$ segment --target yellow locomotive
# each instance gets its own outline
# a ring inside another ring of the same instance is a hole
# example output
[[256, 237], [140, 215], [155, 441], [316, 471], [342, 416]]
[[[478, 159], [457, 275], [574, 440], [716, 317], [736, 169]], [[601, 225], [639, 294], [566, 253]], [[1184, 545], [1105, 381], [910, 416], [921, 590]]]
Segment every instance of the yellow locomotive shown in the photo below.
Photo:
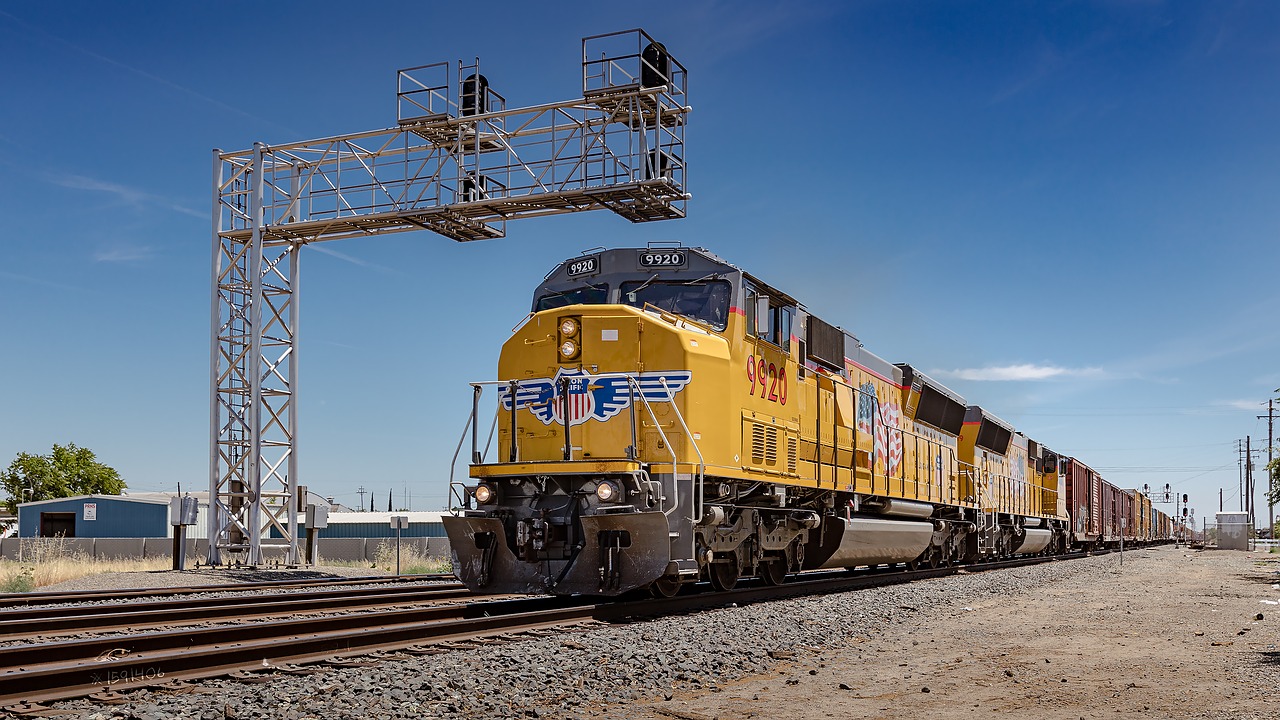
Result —
[[[893, 365], [868, 352], [855, 337], [809, 313], [796, 299], [700, 248], [652, 246], [592, 252], [560, 263], [535, 291], [533, 311], [502, 348], [496, 381], [473, 383], [470, 481], [450, 481], [455, 516], [445, 518], [458, 576], [474, 591], [613, 595], [645, 586], [664, 596], [702, 578], [725, 590], [747, 575], [779, 584], [789, 572], [893, 563], [932, 565], [1065, 548], [1068, 528], [1058, 456], [909, 365]], [[497, 407], [489, 430], [482, 409], [486, 395]]]

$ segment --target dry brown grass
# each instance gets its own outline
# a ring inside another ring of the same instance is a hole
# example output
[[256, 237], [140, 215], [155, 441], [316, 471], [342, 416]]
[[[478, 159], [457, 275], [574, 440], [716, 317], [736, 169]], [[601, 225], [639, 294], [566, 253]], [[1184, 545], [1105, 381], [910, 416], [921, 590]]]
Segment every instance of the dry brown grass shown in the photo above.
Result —
[[[419, 553], [417, 547], [409, 544], [405, 544], [401, 546], [400, 561], [401, 574], [421, 574], [448, 573], [452, 571], [451, 561], [447, 558], [429, 556]], [[394, 540], [384, 540], [379, 543], [375, 552], [375, 558], [374, 567], [388, 573], [396, 571], [396, 546]]]
[[61, 538], [31, 538], [22, 540], [21, 561], [0, 559], [0, 592], [22, 592], [95, 574], [118, 572], [132, 572], [169, 569], [172, 565], [172, 559], [165, 557], [138, 559], [120, 559], [94, 558], [82, 552], [73, 551]]

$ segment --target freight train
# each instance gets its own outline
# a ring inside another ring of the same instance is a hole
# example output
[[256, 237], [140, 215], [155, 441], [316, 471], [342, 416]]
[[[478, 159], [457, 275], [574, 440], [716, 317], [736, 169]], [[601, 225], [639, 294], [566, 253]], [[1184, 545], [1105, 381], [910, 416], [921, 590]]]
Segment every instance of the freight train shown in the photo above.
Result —
[[1139, 491], [1121, 492], [1075, 458], [1063, 457], [909, 364], [892, 364], [869, 351], [854, 335], [811, 313], [798, 299], [699, 247], [654, 246], [589, 252], [556, 265], [534, 292], [532, 311], [501, 348], [497, 380], [472, 383], [475, 401], [460, 450], [470, 435], [469, 479], [449, 481], [453, 515], [444, 518], [458, 577], [473, 590], [490, 592], [613, 595], [644, 588], [666, 597], [699, 580], [725, 590], [747, 576], [775, 585], [794, 572], [891, 564], [935, 566], [1022, 554], [1061, 553], [1072, 547], [1164, 539], [1173, 531], [1168, 519]]

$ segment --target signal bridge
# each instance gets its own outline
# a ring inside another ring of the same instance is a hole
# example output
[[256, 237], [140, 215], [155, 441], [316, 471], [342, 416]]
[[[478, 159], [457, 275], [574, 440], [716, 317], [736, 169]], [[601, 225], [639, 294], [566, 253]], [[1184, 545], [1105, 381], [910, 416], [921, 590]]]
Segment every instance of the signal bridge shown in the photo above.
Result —
[[634, 223], [683, 218], [687, 202], [684, 134], [688, 112], [686, 69], [642, 29], [582, 39], [582, 97], [512, 110], [474, 62], [438, 63], [397, 72], [397, 122], [395, 127], [275, 146], [257, 143], [250, 151], [214, 152], [210, 458], [210, 562], [262, 563], [262, 546], [279, 546], [287, 562], [298, 563], [297, 343], [301, 247], [314, 242], [426, 229], [460, 242], [504, 237], [508, 220], [607, 208]]

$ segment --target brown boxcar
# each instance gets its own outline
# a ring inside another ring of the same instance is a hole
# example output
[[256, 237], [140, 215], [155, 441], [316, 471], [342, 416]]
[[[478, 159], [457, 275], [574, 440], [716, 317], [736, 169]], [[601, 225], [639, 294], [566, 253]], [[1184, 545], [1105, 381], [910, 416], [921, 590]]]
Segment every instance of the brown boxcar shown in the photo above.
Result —
[[1124, 504], [1123, 500], [1126, 496], [1115, 486], [1100, 478], [1099, 481], [1103, 506], [1103, 543], [1118, 543], [1120, 536], [1121, 528], [1120, 520], [1124, 512]]
[[1067, 507], [1072, 523], [1071, 530], [1074, 536], [1074, 543], [1095, 543], [1101, 540], [1103, 533], [1103, 512], [1101, 500], [1101, 476], [1075, 458], [1064, 458]]

